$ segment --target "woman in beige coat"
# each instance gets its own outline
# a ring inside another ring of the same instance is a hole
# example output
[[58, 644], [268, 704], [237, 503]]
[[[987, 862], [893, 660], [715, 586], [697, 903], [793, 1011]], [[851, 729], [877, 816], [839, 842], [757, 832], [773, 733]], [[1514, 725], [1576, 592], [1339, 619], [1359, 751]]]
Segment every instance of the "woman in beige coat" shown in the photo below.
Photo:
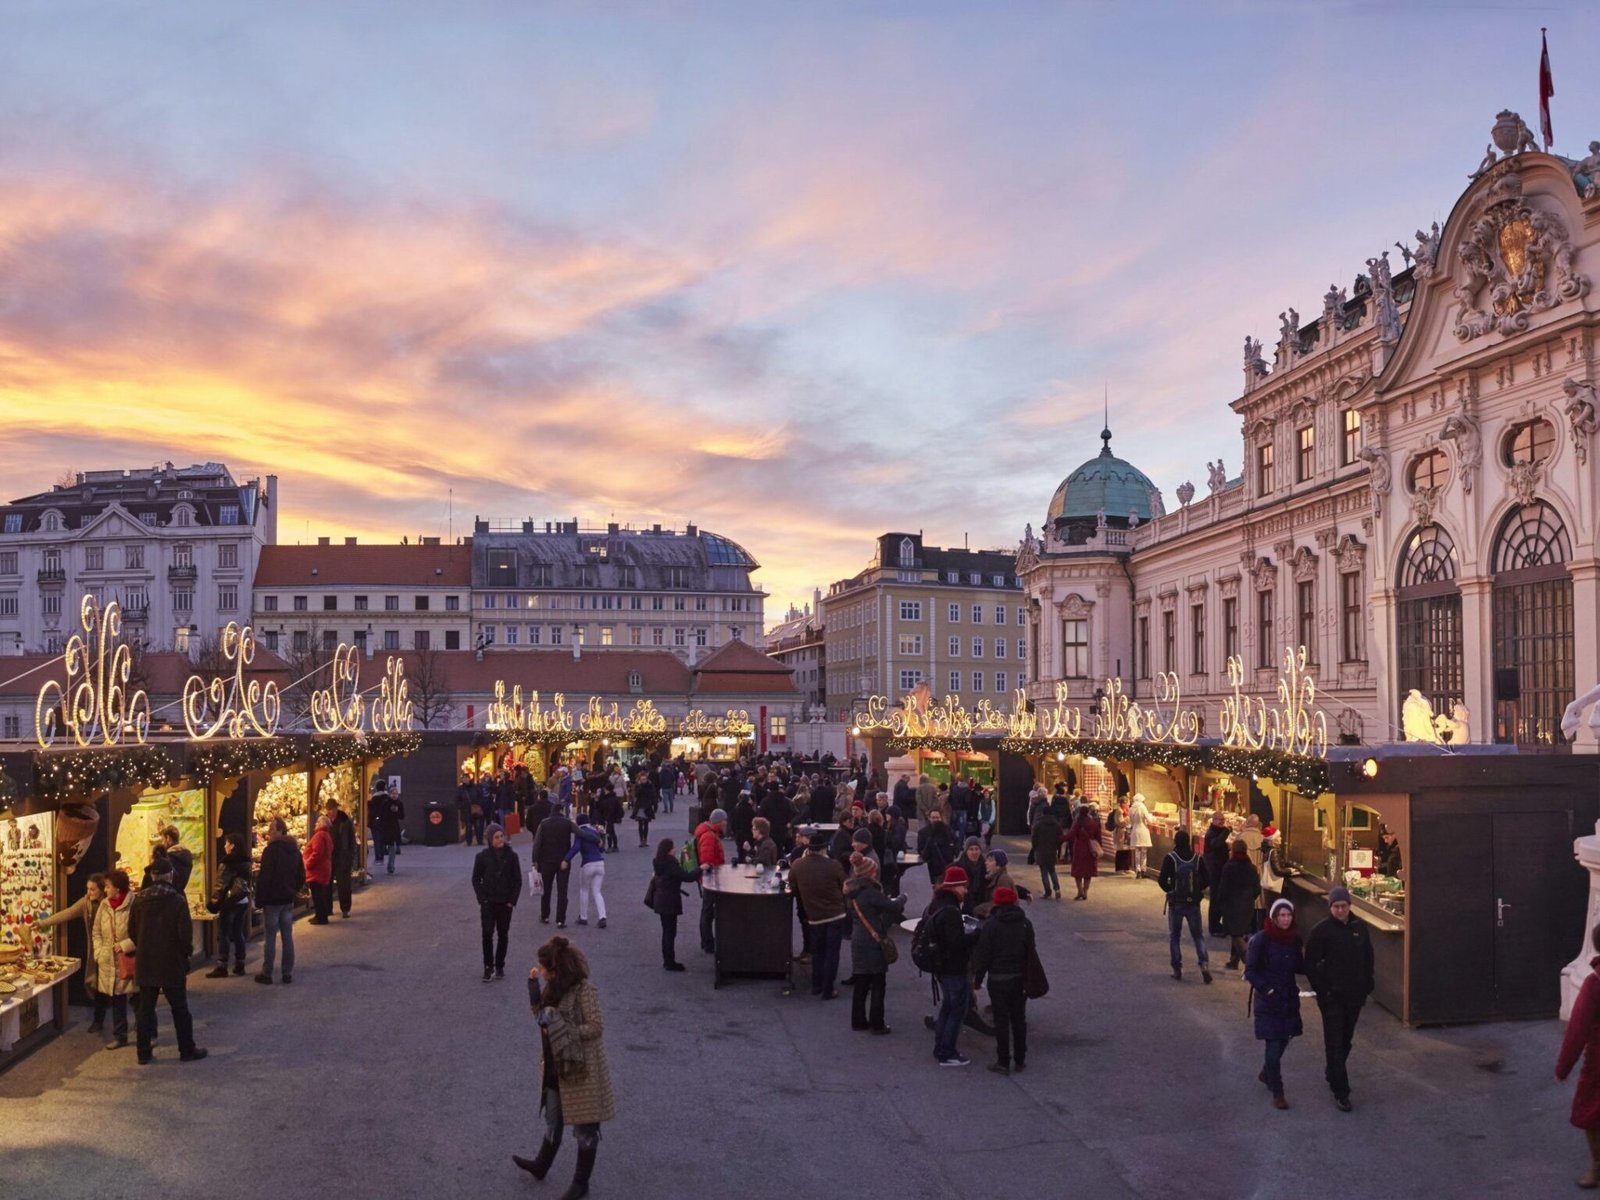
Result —
[[132, 904], [129, 875], [120, 868], [106, 873], [107, 893], [94, 915], [92, 941], [97, 991], [109, 1001], [112, 1019], [112, 1039], [105, 1044], [109, 1051], [128, 1045], [128, 994], [134, 991], [134, 980], [118, 978], [117, 961], [121, 954], [132, 953], [135, 947], [129, 936], [129, 920]]
[[[530, 1002], [540, 1026], [541, 1107], [546, 1121], [543, 1144], [535, 1160], [512, 1156], [516, 1165], [543, 1180], [558, 1152], [564, 1125], [572, 1125], [579, 1151], [574, 1180], [560, 1200], [576, 1200], [587, 1195], [600, 1137], [600, 1123], [615, 1118], [615, 1104], [603, 1042], [604, 1023], [597, 990], [591, 982], [586, 958], [559, 934], [540, 947], [529, 981]], [[553, 1045], [571, 1045], [582, 1061], [561, 1072]]]

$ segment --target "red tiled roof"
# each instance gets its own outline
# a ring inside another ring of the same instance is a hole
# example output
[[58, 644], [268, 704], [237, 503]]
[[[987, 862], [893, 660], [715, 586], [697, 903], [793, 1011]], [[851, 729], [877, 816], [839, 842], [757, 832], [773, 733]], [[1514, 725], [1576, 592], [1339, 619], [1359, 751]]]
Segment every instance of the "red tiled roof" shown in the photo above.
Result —
[[[630, 673], [638, 671], [643, 683], [638, 690], [647, 695], [688, 694], [693, 684], [688, 668], [670, 652], [642, 650], [586, 650], [578, 660], [568, 651], [488, 650], [479, 662], [475, 651], [434, 651], [432, 659], [452, 692], [468, 695], [491, 695], [496, 680], [504, 680], [508, 688], [521, 684], [525, 694], [536, 689], [545, 697], [561, 691], [569, 695], [628, 694]], [[369, 671], [376, 680], [389, 656], [379, 651], [363, 669], [363, 686]], [[404, 660], [407, 677], [414, 680], [419, 670], [416, 651], [403, 651], [393, 655]]]
[[721, 672], [697, 677], [696, 694], [725, 694], [754, 692], [777, 693], [797, 693], [790, 675], [780, 675], [768, 672]]
[[405, 587], [434, 586], [470, 587], [472, 558], [470, 538], [459, 545], [332, 544], [328, 545], [275, 545], [262, 547], [254, 587], [330, 586], [355, 585]]
[[694, 670], [698, 675], [731, 673], [746, 674], [752, 673], [789, 676], [793, 673], [790, 668], [751, 645], [741, 640], [730, 640], [698, 662]]

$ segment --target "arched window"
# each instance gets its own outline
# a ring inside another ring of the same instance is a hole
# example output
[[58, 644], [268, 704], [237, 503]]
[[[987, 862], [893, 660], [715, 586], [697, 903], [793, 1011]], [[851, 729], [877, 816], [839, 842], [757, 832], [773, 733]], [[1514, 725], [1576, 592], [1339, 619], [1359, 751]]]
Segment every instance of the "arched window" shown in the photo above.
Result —
[[899, 565], [903, 567], [911, 567], [915, 565], [915, 545], [911, 537], [901, 538], [899, 545]]
[[1563, 741], [1559, 723], [1565, 706], [1575, 693], [1574, 614], [1572, 580], [1566, 564], [1571, 556], [1571, 540], [1558, 513], [1547, 504], [1538, 501], [1510, 512], [1502, 524], [1493, 547], [1493, 654], [1496, 741], [1545, 746]]
[[1555, 444], [1555, 434], [1552, 425], [1543, 419], [1536, 419], [1515, 425], [1508, 431], [1503, 442], [1503, 460], [1506, 466], [1542, 462], [1550, 456]]
[[1397, 577], [1396, 608], [1396, 643], [1399, 693], [1402, 697], [1413, 688], [1423, 694], [1438, 711], [1463, 698], [1463, 642], [1461, 598], [1457, 584], [1458, 556], [1448, 533], [1436, 524], [1415, 528], [1402, 549]]

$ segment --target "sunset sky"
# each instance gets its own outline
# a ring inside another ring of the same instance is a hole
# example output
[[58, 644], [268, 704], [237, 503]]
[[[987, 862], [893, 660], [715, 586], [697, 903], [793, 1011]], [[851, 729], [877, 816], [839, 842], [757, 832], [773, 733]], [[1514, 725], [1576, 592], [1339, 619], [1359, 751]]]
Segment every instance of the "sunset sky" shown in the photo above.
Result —
[[1102, 391], [1109, 390], [1115, 450], [1148, 472], [1167, 495], [1218, 456], [1238, 471], [1242, 337], [1275, 341], [1281, 308], [1316, 316], [1330, 281], [1348, 288], [1366, 258], [1447, 215], [1482, 155], [1497, 109], [1515, 108], [1536, 127], [1539, 25], [1550, 26], [1557, 151], [1577, 158], [1600, 132], [1600, 10], [1588, 2], [1496, 9], [1457, 4], [625, 3], [18, 3], [0, 4], [0, 487], [9, 497], [47, 488], [63, 471], [217, 459], [244, 475], [281, 475], [280, 537], [445, 535], [451, 488], [458, 535], [480, 517], [699, 524], [740, 541], [762, 562], [769, 617], [862, 566], [879, 531], [921, 528], [931, 544], [1013, 546], [1064, 475], [1098, 450]]

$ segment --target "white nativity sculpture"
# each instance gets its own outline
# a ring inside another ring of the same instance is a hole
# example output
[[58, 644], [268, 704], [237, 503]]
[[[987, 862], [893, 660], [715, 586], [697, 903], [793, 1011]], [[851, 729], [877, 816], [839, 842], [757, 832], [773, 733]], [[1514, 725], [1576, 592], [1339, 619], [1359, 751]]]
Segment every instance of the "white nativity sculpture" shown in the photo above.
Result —
[[1470, 712], [1461, 702], [1452, 705], [1450, 714], [1435, 714], [1429, 701], [1416, 689], [1411, 689], [1402, 704], [1401, 721], [1403, 735], [1407, 741], [1449, 745], [1462, 745], [1470, 741]]

